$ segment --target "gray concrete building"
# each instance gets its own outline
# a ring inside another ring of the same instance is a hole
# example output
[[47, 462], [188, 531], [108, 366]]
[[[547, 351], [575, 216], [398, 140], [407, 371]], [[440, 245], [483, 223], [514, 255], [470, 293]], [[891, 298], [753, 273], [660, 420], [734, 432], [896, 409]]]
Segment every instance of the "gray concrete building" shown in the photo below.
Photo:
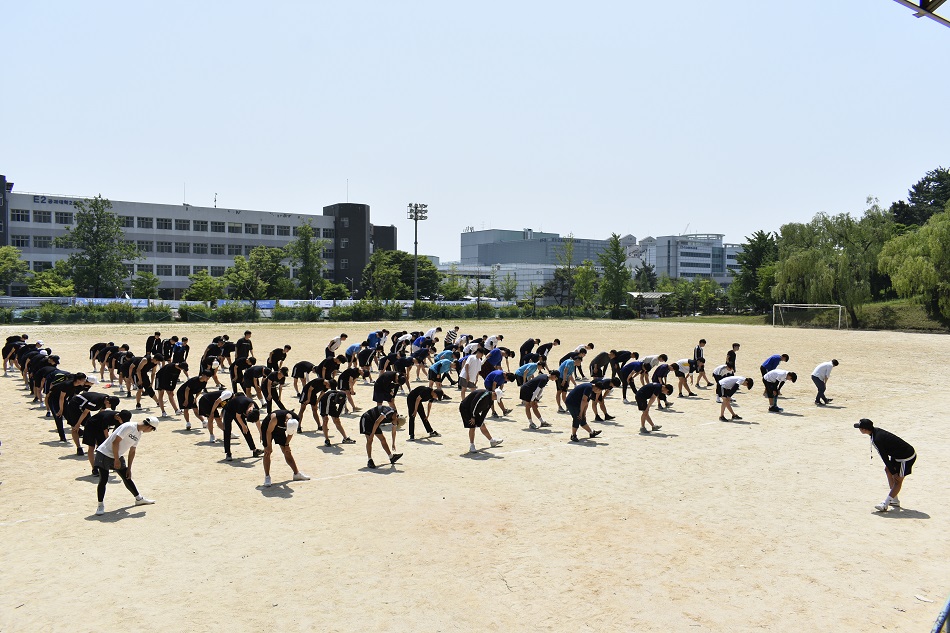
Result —
[[[177, 299], [190, 284], [188, 276], [203, 269], [215, 277], [221, 277], [237, 255], [247, 256], [257, 246], [283, 247], [293, 240], [300, 226], [309, 220], [318, 237], [329, 241], [322, 254], [326, 263], [325, 278], [360, 291], [361, 273], [374, 249], [396, 249], [396, 226], [374, 226], [370, 221], [370, 207], [364, 204], [340, 203], [324, 207], [320, 216], [303, 209], [283, 212], [206, 207], [187, 204], [175, 205], [111, 200], [112, 212], [121, 219], [126, 241], [136, 245], [143, 257], [126, 265], [130, 278], [139, 272], [151, 272], [161, 279], [160, 293], [163, 298]], [[56, 247], [54, 240], [75, 224], [75, 203], [84, 198], [76, 196], [14, 192], [12, 184], [0, 175], [0, 243], [17, 247], [32, 271], [39, 272], [51, 268], [55, 261], [66, 257], [73, 251]], [[13, 286], [15, 294], [25, 294], [26, 286]]]

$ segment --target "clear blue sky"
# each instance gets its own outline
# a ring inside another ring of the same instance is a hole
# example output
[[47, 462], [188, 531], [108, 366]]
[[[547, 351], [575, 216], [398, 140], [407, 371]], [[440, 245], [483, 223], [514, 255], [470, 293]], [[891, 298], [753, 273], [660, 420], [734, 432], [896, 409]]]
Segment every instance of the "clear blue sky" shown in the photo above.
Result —
[[434, 2], [15, 2], [4, 8], [2, 117], [4, 133], [1, 169], [20, 191], [105, 196], [113, 199], [179, 203], [186, 183], [189, 203], [236, 208], [318, 213], [328, 203], [348, 200], [371, 204], [374, 223], [398, 226], [400, 247], [412, 251], [412, 223], [405, 219], [407, 202], [428, 202], [431, 219], [420, 224], [420, 251], [453, 261], [459, 257], [459, 232], [466, 226], [554, 231], [601, 239], [614, 232], [639, 236], [715, 231], [738, 243], [755, 229], [776, 230], [787, 221], [807, 221], [817, 212], [861, 214], [870, 194], [888, 206], [931, 168], [950, 165], [950, 131], [945, 114], [950, 92], [946, 68], [950, 31], [889, 0], [796, 0], [792, 2], [629, 1], [621, 2]]

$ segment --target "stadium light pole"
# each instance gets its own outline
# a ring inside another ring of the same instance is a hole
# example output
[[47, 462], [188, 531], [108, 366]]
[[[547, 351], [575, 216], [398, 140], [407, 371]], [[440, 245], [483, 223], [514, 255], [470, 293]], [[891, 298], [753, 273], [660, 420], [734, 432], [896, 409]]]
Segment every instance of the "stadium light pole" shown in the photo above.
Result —
[[414, 302], [418, 301], [418, 221], [427, 219], [427, 204], [411, 203], [408, 206], [407, 217], [414, 222]]

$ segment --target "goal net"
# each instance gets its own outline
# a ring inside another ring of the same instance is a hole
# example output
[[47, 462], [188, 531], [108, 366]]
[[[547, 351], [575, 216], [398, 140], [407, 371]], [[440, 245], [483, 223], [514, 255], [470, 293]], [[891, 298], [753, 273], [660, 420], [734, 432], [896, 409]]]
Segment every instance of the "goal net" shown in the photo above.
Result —
[[773, 304], [773, 326], [811, 327], [840, 329], [848, 327], [847, 313], [842, 305], [834, 304]]

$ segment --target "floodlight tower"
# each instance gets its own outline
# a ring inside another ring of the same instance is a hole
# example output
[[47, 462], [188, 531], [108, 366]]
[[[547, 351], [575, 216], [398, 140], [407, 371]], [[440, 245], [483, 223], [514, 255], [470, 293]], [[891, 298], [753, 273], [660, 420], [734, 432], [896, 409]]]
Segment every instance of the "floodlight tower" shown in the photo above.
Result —
[[418, 221], [427, 219], [427, 204], [411, 203], [408, 205], [407, 218], [414, 221], [414, 302], [418, 300]]

